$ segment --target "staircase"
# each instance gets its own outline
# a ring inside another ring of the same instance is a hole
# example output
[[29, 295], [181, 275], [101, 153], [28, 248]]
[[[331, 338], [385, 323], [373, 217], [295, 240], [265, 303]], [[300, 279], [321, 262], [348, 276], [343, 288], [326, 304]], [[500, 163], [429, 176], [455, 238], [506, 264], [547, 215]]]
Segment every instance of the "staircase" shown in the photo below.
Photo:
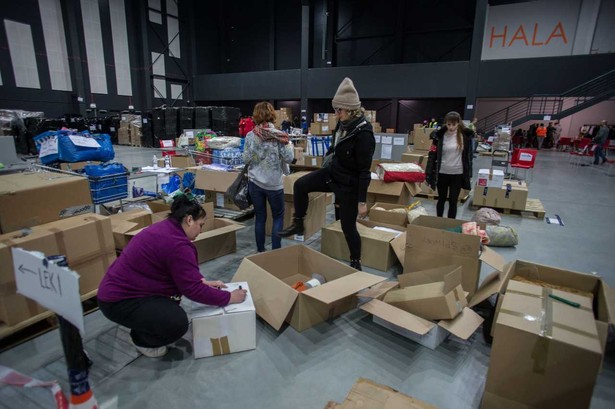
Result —
[[549, 115], [552, 120], [559, 120], [615, 96], [615, 70], [612, 70], [589, 81], [571, 89], [559, 95], [534, 95], [501, 110], [493, 113], [478, 121], [477, 128], [483, 135], [488, 136], [494, 133], [495, 127], [506, 124], [511, 124], [513, 128], [531, 120], [543, 120], [545, 115]]

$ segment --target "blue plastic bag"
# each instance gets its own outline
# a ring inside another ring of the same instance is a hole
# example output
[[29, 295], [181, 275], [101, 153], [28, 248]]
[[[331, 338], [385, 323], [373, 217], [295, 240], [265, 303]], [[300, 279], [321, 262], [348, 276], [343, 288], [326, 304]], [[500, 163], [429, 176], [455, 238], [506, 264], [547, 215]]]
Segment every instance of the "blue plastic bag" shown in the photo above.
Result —
[[43, 164], [49, 164], [59, 161], [68, 162], [97, 161], [106, 162], [114, 159], [114, 152], [111, 140], [108, 134], [97, 134], [91, 135], [86, 131], [77, 133], [69, 130], [62, 130], [58, 131], [47, 131], [33, 138], [39, 153], [39, 158]]

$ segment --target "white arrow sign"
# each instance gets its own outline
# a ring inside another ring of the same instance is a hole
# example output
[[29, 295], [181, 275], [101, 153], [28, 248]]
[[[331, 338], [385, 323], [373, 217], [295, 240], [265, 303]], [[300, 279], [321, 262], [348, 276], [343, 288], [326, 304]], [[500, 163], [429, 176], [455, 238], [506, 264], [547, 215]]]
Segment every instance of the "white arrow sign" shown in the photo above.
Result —
[[13, 248], [12, 252], [17, 292], [37, 302], [41, 305], [57, 313], [73, 324], [84, 335], [83, 311], [79, 291], [79, 275], [66, 267], [61, 267], [46, 261], [44, 254], [37, 252], [31, 252], [18, 248]]

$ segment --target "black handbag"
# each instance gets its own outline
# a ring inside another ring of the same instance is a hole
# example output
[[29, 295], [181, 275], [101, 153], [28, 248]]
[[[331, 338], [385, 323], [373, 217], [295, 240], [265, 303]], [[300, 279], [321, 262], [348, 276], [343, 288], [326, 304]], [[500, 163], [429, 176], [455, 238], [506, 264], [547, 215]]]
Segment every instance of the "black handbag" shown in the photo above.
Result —
[[226, 199], [232, 201], [239, 209], [244, 210], [248, 209], [252, 204], [248, 189], [248, 165], [246, 164], [243, 169], [239, 174], [236, 179], [229, 187], [225, 193]]

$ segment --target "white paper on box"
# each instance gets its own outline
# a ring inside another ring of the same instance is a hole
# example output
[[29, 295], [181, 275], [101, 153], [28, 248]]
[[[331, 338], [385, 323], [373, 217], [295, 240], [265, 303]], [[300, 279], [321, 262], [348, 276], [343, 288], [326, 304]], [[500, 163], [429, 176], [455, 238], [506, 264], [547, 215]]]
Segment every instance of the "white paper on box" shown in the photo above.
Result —
[[403, 146], [405, 145], [405, 141], [403, 137], [394, 137], [393, 140], [393, 145], [399, 146]]
[[381, 155], [381, 159], [392, 159], [392, 145], [382, 145]]
[[374, 135], [375, 141], [375, 143], [381, 143], [381, 136], [379, 135]]
[[383, 136], [382, 135], [381, 142], [384, 146], [384, 144], [391, 145], [392, 143], [392, 139], [394, 139], [390, 136]]
[[216, 206], [219, 207], [224, 207], [225, 201], [224, 193], [218, 192], [216, 194]]
[[12, 248], [13, 263], [17, 292], [35, 301], [69, 321], [84, 335], [83, 311], [79, 291], [79, 275], [66, 267], [61, 267], [51, 263], [44, 263], [45, 255], [38, 252], [29, 252], [19, 248]]
[[194, 132], [192, 131], [186, 131], [186, 136], [189, 137], [189, 138], [194, 136]]

